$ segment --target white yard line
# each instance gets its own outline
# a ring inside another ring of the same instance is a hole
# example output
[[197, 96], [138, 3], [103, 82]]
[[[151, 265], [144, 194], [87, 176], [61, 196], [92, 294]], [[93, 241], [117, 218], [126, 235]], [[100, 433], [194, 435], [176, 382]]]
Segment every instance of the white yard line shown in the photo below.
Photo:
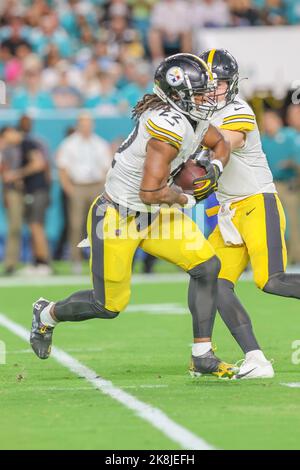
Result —
[[[54, 347], [52, 349], [52, 357], [59, 363], [78, 376], [84, 378], [96, 388], [104, 394], [109, 396], [134, 412], [134, 414], [146, 421], [184, 449], [189, 450], [210, 450], [214, 448], [200, 437], [175, 422], [159, 409], [141, 401], [123, 390], [113, 385], [113, 383], [98, 376], [96, 372], [90, 369], [62, 350]], [[29, 331], [19, 324], [12, 321], [5, 314], [0, 314], [0, 325], [27, 342], [29, 338]]]
[[295, 383], [291, 382], [293, 383], [280, 383], [280, 385], [281, 385], [292, 388], [300, 388], [300, 382], [293, 382]]
[[[44, 277], [21, 277], [16, 276], [12, 277], [6, 277], [0, 278], [0, 287], [16, 287], [39, 286], [64, 286], [75, 285], [82, 286], [91, 285], [91, 278], [87, 275], [80, 276], [70, 275], [66, 276], [54, 275]], [[168, 283], [172, 284], [176, 283], [189, 282], [189, 275], [183, 272], [177, 272], [179, 273], [151, 274], [133, 274], [131, 283], [134, 285], [151, 284], [163, 284]], [[252, 274], [247, 272], [243, 274], [241, 280], [252, 280]]]
[[129, 305], [126, 309], [124, 313], [136, 313], [157, 314], [173, 314], [180, 315], [189, 313], [187, 306], [185, 308], [183, 304], [177, 303], [159, 303], [155, 304], [135, 304]]

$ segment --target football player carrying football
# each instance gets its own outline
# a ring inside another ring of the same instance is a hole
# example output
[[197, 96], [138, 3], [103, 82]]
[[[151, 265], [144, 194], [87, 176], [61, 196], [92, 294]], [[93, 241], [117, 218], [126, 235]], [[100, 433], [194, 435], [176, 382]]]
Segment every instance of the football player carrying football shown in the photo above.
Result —
[[[127, 306], [130, 296], [131, 266], [134, 254], [138, 247], [155, 256], [168, 260], [185, 270], [190, 276], [188, 303], [192, 315], [194, 342], [192, 349], [192, 367], [195, 374], [211, 374], [221, 377], [231, 377], [234, 373], [233, 367], [217, 358], [211, 349], [211, 336], [216, 309], [217, 279], [220, 267], [220, 263], [213, 249], [194, 222], [183, 214], [179, 207], [190, 207], [203, 198], [214, 186], [229, 158], [230, 147], [218, 129], [208, 124], [208, 120], [215, 108], [215, 101], [209, 97], [216, 85], [211, 73], [204, 61], [191, 54], [178, 54], [163, 60], [155, 74], [154, 93], [143, 97], [133, 110], [137, 122], [135, 128], [116, 153], [106, 181], [105, 192], [96, 199], [90, 208], [87, 225], [91, 251], [91, 267], [94, 289], [76, 292], [66, 299], [54, 303], [41, 298], [33, 305], [33, 320], [30, 340], [33, 349], [39, 358], [46, 359], [50, 353], [53, 329], [59, 322], [88, 320], [93, 318], [114, 319]], [[172, 190], [170, 175], [197, 150], [200, 141], [214, 152], [214, 159], [208, 166], [208, 172], [203, 181], [194, 182], [194, 195]]]
[[239, 78], [238, 65], [235, 59], [228, 51], [221, 49], [212, 49], [201, 54], [201, 58], [206, 61], [210, 69], [217, 79], [217, 109], [212, 118], [211, 123], [218, 127], [231, 144], [231, 153], [230, 160], [219, 181], [216, 195], [220, 206], [209, 211], [211, 215], [218, 213], [218, 225], [210, 236], [209, 240], [221, 262], [218, 285], [218, 309], [222, 318], [245, 354], [245, 358], [235, 378], [254, 378], [273, 377], [274, 373], [272, 365], [265, 357], [258, 344], [253, 332], [250, 318], [234, 292], [235, 284], [245, 269], [250, 259], [256, 285], [266, 293], [289, 297], [300, 298], [300, 274], [286, 274], [287, 256], [285, 240], [285, 217], [266, 158], [261, 146], [260, 136], [254, 113], [249, 105], [237, 95]]

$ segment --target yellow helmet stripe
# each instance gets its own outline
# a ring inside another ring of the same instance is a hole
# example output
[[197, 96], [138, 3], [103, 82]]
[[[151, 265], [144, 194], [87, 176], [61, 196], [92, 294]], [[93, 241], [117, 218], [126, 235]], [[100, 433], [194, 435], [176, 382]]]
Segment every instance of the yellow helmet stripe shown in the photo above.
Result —
[[215, 55], [216, 49], [211, 49], [208, 56], [207, 62], [208, 68], [209, 66], [210, 71], [212, 71], [214, 55]]

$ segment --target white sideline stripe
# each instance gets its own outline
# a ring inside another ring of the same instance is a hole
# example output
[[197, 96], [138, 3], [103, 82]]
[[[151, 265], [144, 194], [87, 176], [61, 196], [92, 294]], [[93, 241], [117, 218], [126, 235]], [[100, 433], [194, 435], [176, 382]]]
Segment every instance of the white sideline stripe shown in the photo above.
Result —
[[[89, 275], [80, 275], [82, 276], [74, 275], [63, 276], [57, 275], [52, 275], [45, 277], [23, 277], [19, 276], [11, 277], [6, 277], [0, 278], [0, 287], [12, 287], [35, 286], [52, 286], [85, 285], [91, 285], [91, 279]], [[188, 274], [181, 272], [176, 273], [154, 274], [133, 274], [131, 283], [134, 285], [137, 284], [175, 283], [187, 282], [189, 278]], [[251, 271], [247, 271], [241, 275], [240, 281], [252, 280], [253, 276]], [[300, 268], [299, 266], [292, 266], [287, 268], [287, 273], [295, 273], [299, 272]]]
[[280, 383], [280, 385], [286, 386], [292, 388], [300, 388], [300, 382], [293, 382], [295, 383], [291, 382], [293, 383]]
[[[35, 286], [56, 286], [79, 285], [91, 285], [91, 279], [89, 275], [83, 276], [76, 276], [72, 275], [68, 276], [53, 275], [45, 277], [33, 277], [35, 276], [27, 277], [5, 277], [0, 279], [0, 287], [12, 287]], [[188, 274], [184, 273], [173, 273], [168, 274], [147, 274], [149, 275], [137, 274], [133, 275], [131, 283], [140, 285], [141, 284], [171, 283], [180, 283], [188, 280], [189, 278]]]
[[[123, 390], [113, 385], [113, 383], [98, 376], [97, 373], [90, 369], [62, 350], [54, 347], [52, 349], [52, 357], [60, 364], [64, 366], [78, 376], [84, 378], [104, 394], [109, 396], [125, 406], [127, 408], [131, 410], [139, 417], [143, 419], [160, 431], [166, 436], [178, 444], [184, 449], [191, 450], [210, 450], [214, 448], [204, 440], [172, 420], [161, 410], [141, 401]], [[5, 315], [0, 313], [0, 324], [7, 329], [27, 342], [29, 339], [30, 332], [19, 324], [12, 321]]]

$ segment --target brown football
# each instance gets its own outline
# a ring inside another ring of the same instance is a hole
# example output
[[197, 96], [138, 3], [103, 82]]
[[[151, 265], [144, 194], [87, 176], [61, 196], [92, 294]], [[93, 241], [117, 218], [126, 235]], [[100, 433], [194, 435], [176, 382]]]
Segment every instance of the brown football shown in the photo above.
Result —
[[205, 168], [196, 164], [194, 160], [188, 159], [184, 164], [180, 172], [176, 174], [173, 180], [176, 185], [180, 187], [183, 191], [187, 193], [192, 194], [195, 188], [201, 188], [205, 183], [199, 183], [196, 187], [193, 183], [195, 179], [206, 175], [206, 171]]

